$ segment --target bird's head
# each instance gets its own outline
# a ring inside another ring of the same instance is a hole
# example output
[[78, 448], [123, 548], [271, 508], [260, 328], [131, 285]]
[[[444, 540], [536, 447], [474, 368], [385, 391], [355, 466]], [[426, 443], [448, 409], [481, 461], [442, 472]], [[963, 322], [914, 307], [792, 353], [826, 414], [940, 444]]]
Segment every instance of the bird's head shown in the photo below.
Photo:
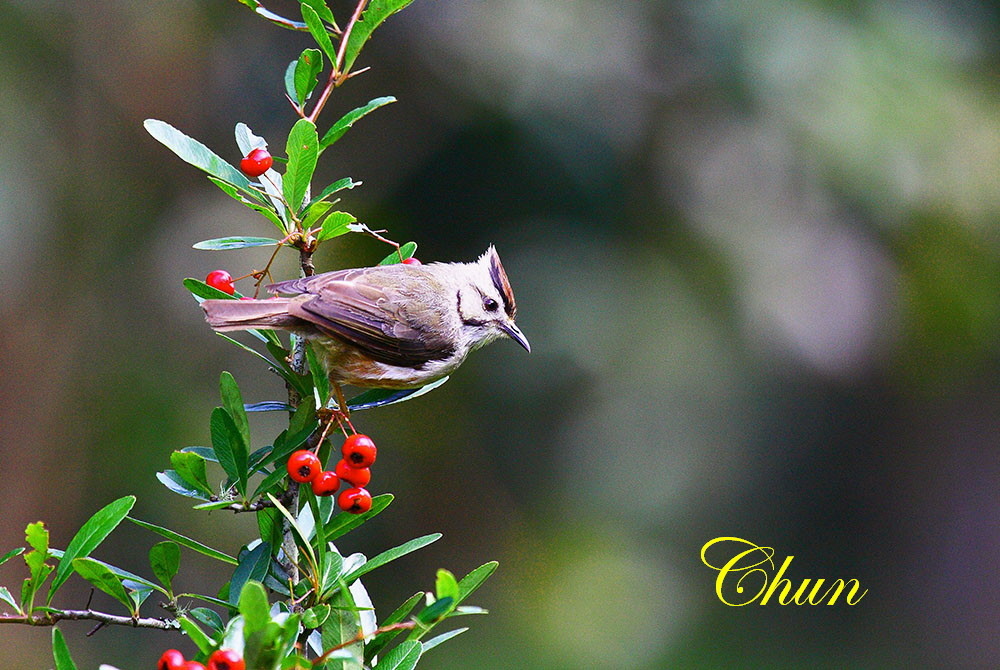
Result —
[[469, 337], [471, 348], [477, 348], [502, 336], [508, 336], [530, 352], [530, 343], [515, 323], [516, 305], [509, 282], [494, 246], [490, 247], [475, 263], [468, 264], [469, 272], [457, 291], [458, 312], [461, 319], [463, 332]]

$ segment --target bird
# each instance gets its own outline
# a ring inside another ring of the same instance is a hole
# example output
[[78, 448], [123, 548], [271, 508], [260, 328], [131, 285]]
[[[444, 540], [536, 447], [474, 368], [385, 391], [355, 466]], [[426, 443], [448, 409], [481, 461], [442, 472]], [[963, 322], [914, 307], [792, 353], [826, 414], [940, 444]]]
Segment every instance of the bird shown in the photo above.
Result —
[[313, 349], [340, 397], [340, 384], [364, 388], [415, 389], [438, 380], [458, 369], [470, 352], [504, 336], [513, 340], [530, 353], [530, 343], [515, 323], [517, 309], [513, 292], [494, 245], [474, 262], [465, 263], [396, 264], [338, 270], [271, 284], [264, 288], [279, 297], [235, 300], [208, 299], [201, 302], [209, 326], [219, 332], [252, 329], [287, 330], [314, 342]]

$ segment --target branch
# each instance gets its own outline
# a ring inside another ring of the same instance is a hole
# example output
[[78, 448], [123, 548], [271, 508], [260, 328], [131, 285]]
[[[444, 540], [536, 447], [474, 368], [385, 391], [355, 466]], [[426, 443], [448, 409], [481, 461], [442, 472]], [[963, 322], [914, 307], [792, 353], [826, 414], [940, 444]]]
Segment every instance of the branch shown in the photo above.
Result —
[[172, 619], [144, 618], [112, 615], [102, 612], [87, 609], [85, 610], [63, 610], [49, 611], [20, 616], [16, 615], [0, 615], [0, 624], [21, 624], [35, 626], [51, 626], [62, 620], [90, 620], [99, 622], [103, 625], [118, 625], [139, 628], [146, 628], [166, 630], [180, 629], [177, 621]]

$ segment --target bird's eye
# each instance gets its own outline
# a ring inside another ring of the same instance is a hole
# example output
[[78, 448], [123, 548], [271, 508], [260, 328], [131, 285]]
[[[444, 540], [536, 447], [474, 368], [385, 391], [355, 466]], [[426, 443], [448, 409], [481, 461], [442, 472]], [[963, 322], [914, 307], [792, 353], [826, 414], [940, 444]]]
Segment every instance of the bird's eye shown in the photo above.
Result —
[[497, 301], [490, 297], [486, 297], [483, 301], [483, 306], [486, 311], [492, 312], [496, 311], [499, 307]]

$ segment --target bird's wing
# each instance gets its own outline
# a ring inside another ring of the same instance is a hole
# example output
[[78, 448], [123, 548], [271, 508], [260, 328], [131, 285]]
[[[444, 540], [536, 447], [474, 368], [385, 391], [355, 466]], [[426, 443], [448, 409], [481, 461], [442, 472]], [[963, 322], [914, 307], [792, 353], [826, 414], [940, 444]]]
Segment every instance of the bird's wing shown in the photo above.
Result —
[[338, 271], [280, 283], [268, 287], [272, 292], [297, 294], [289, 303], [289, 313], [313, 324], [322, 331], [345, 341], [380, 362], [407, 367], [419, 367], [429, 361], [447, 359], [455, 350], [445, 310], [449, 296], [440, 296], [440, 289], [423, 276], [406, 275], [407, 270], [396, 270], [394, 265], [380, 267]]

